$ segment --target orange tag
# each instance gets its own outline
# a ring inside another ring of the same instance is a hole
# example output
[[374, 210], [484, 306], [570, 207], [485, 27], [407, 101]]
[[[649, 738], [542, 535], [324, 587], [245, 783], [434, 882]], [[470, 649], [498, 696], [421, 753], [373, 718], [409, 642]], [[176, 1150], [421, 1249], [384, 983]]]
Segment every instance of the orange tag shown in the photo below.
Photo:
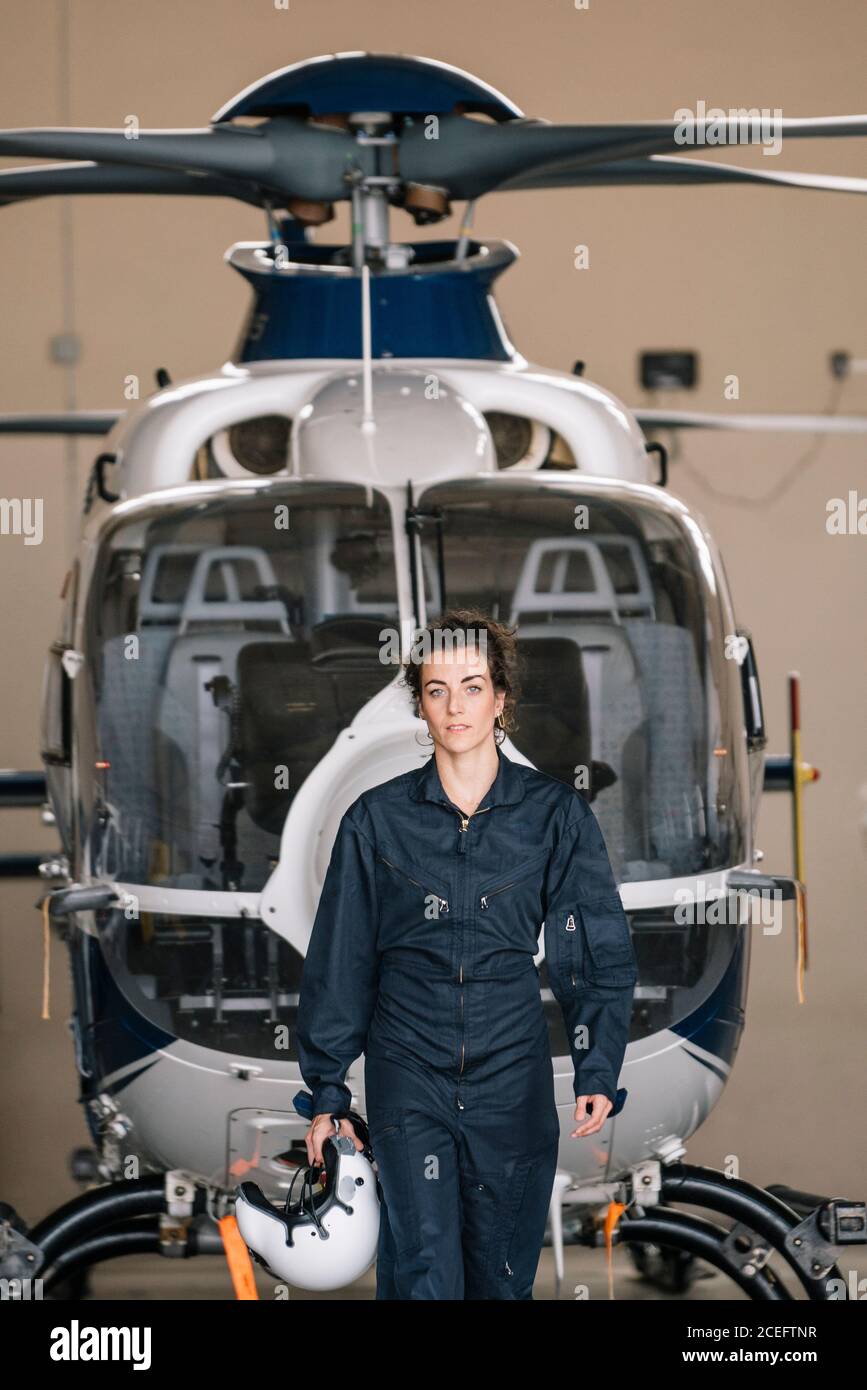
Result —
[[258, 1300], [259, 1296], [256, 1286], [252, 1261], [234, 1216], [229, 1214], [219, 1219], [218, 1224], [235, 1293], [237, 1300]]
[[625, 1204], [611, 1201], [608, 1206], [604, 1223], [604, 1227], [608, 1276], [608, 1285], [609, 1299], [614, 1299], [613, 1274], [613, 1256], [612, 1235], [622, 1215], [626, 1208]]

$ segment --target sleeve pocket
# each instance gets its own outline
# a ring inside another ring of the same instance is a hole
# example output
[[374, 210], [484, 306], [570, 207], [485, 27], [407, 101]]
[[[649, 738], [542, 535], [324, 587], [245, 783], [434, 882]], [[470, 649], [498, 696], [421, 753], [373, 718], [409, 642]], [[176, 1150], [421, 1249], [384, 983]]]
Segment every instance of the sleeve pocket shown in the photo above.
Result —
[[618, 893], [579, 903], [579, 910], [584, 950], [584, 975], [588, 984], [627, 985], [637, 980], [636, 960], [627, 918]]

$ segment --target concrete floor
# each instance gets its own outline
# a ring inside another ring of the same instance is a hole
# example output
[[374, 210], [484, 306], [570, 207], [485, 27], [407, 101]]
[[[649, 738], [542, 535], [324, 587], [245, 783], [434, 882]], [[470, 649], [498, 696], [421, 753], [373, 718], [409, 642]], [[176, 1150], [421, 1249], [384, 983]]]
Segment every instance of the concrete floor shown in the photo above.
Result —
[[[190, 1261], [171, 1262], [156, 1256], [132, 1256], [110, 1262], [92, 1273], [90, 1298], [101, 1300], [227, 1300], [235, 1297], [225, 1264], [219, 1256], [198, 1257]], [[613, 1250], [614, 1298], [620, 1301], [746, 1301], [746, 1296], [731, 1281], [700, 1261], [696, 1263], [697, 1276], [686, 1294], [674, 1295], [650, 1286], [636, 1271], [631, 1257], [623, 1245]], [[559, 1300], [573, 1299], [576, 1285], [586, 1287], [589, 1300], [607, 1300], [609, 1295], [604, 1251], [567, 1245], [565, 1255], [566, 1272]], [[373, 1300], [375, 1293], [375, 1268], [349, 1288], [330, 1294], [310, 1294], [300, 1290], [292, 1290], [289, 1297], [297, 1301], [328, 1299], [355, 1301]], [[533, 1298], [543, 1301], [556, 1299], [554, 1263], [550, 1247], [542, 1250]], [[852, 1268], [863, 1281], [867, 1275], [867, 1253], [861, 1247], [837, 1261], [845, 1278]], [[256, 1280], [260, 1299], [269, 1301], [274, 1295], [275, 1283], [257, 1267]], [[776, 1257], [774, 1264], [793, 1296], [800, 1297], [799, 1289]]]

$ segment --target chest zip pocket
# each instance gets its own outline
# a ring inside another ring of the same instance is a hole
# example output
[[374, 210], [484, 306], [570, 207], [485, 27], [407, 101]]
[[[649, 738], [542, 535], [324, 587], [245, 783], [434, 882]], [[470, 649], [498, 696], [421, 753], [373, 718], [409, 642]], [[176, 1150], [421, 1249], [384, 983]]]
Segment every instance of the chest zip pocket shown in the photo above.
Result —
[[441, 917], [449, 914], [449, 903], [437, 890], [425, 884], [408, 874], [377, 851], [376, 859], [385, 864], [402, 878], [421, 888], [427, 895], [436, 899], [438, 904], [438, 912]]
[[490, 900], [499, 894], [504, 892], [522, 882], [542, 863], [547, 860], [551, 850], [546, 849], [515, 870], [509, 880], [504, 884], [488, 888], [479, 898], [479, 908], [483, 911], [488, 909]]

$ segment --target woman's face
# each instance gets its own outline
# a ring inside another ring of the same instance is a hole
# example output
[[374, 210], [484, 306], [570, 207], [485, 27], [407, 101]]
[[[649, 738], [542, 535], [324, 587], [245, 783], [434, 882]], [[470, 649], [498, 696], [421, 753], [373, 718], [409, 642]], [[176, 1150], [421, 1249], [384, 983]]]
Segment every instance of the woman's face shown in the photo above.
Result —
[[450, 650], [435, 651], [422, 663], [420, 679], [420, 716], [425, 719], [434, 742], [450, 752], [463, 752], [481, 745], [492, 737], [495, 718], [504, 709], [505, 693], [494, 689], [485, 656], [480, 658], [478, 648], [468, 645]]

